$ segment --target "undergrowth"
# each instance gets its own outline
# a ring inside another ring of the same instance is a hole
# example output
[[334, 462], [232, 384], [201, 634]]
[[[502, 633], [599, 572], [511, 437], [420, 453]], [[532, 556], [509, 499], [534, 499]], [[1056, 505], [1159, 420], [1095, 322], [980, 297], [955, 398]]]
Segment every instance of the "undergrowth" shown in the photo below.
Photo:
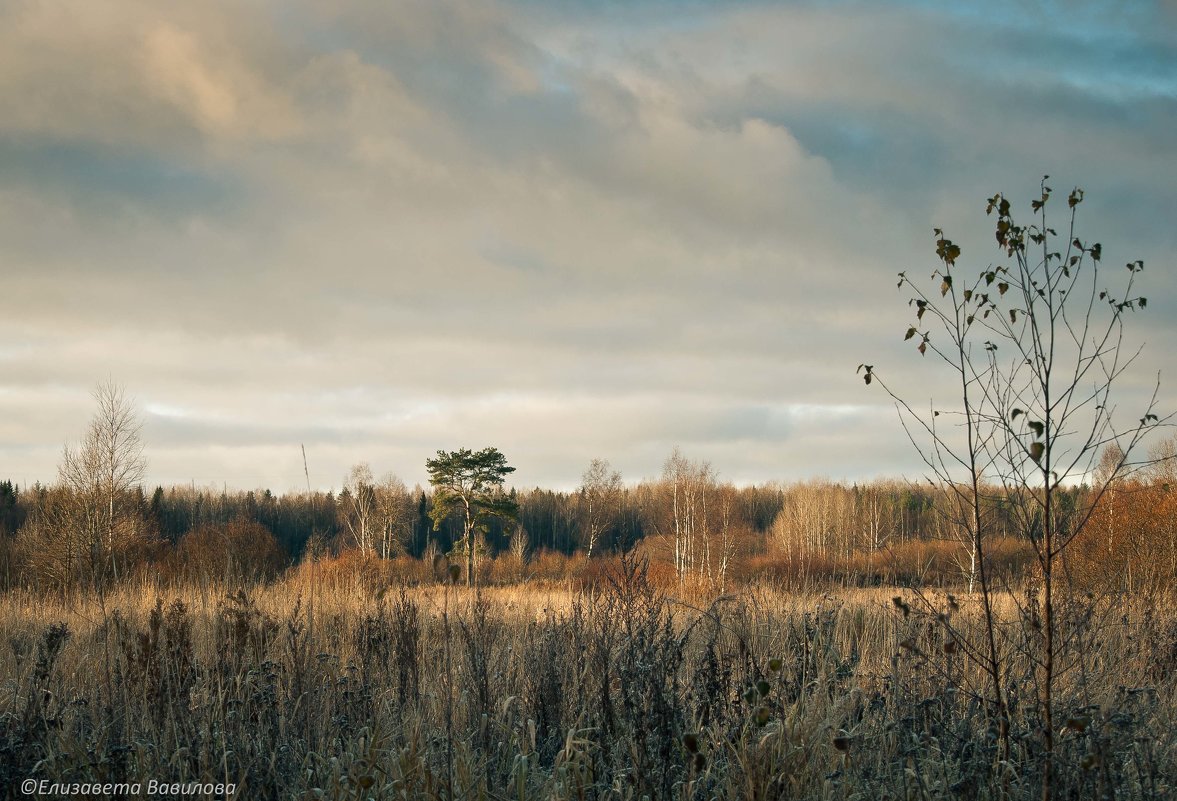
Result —
[[[28, 608], [0, 610], [6, 623], [0, 654], [0, 786], [12, 797], [22, 780], [220, 782], [235, 784], [242, 799], [904, 799], [1020, 799], [1040, 796], [1041, 720], [1034, 705], [1033, 668], [1021, 643], [1032, 634], [1012, 616], [1001, 624], [1001, 641], [1008, 658], [1009, 723], [998, 721], [982, 699], [984, 679], [963, 652], [979, 619], [969, 598], [939, 598], [941, 613], [923, 612], [910, 596], [865, 599], [851, 593], [797, 599], [756, 587], [710, 600], [676, 599], [651, 584], [641, 563], [629, 559], [600, 586], [570, 594], [559, 606], [453, 588], [393, 588], [343, 599], [275, 598], [276, 589], [239, 590], [206, 603], [191, 594], [99, 616], [83, 609], [52, 623]], [[1160, 603], [1068, 620], [1070, 659], [1059, 688], [1055, 788], [1059, 798], [1173, 798], [1177, 765], [1177, 617]], [[1002, 748], [1001, 725], [1008, 726], [1008, 749]]]

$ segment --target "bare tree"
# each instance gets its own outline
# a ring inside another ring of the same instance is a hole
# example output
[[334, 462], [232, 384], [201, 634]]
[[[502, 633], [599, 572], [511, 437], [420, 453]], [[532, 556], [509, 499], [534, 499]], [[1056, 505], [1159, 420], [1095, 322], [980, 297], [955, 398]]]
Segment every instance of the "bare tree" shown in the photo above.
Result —
[[664, 465], [660, 489], [656, 494], [657, 503], [648, 520], [655, 529], [668, 532], [672, 537], [674, 545], [674, 562], [677, 576], [681, 582], [693, 573], [701, 577], [711, 577], [712, 567], [711, 539], [715, 509], [717, 482], [710, 463], [691, 461], [676, 447]]
[[100, 583], [107, 576], [118, 579], [118, 554], [143, 534], [143, 523], [135, 490], [140, 487], [146, 468], [141, 437], [142, 424], [133, 403], [126, 395], [122, 387], [110, 381], [99, 383], [92, 393], [97, 409], [80, 444], [74, 447], [65, 446], [59, 472], [61, 483], [71, 491], [73, 501], [60, 533], [71, 540], [72, 552], [86, 554], [93, 581]]
[[529, 547], [529, 535], [522, 525], [516, 525], [514, 531], [511, 533], [509, 541], [509, 551], [512, 557], [516, 559], [521, 566], [527, 561], [527, 555]]
[[587, 557], [591, 558], [595, 546], [600, 536], [614, 526], [619, 516], [622, 491], [622, 478], [620, 472], [613, 470], [607, 460], [593, 459], [582, 477], [582, 483], [578, 493], [580, 525]]
[[852, 539], [856, 530], [854, 497], [852, 492], [842, 485], [819, 479], [795, 484], [785, 489], [782, 498], [782, 506], [772, 526], [772, 531], [780, 549], [791, 559], [795, 558], [803, 564], [817, 555], [849, 554], [854, 544]]
[[74, 522], [79, 519], [77, 496], [64, 486], [34, 489], [34, 501], [28, 518], [19, 533], [19, 545], [26, 562], [45, 585], [66, 588], [73, 587], [87, 575], [91, 565], [88, 548], [84, 548], [81, 530]]
[[367, 463], [358, 463], [352, 467], [345, 480], [344, 489], [339, 498], [339, 510], [343, 525], [351, 540], [365, 557], [375, 554], [375, 532], [378, 512], [376, 490], [371, 469]]
[[[1167, 496], [1172, 497], [1171, 493], [1177, 491], [1177, 435], [1173, 435], [1155, 445], [1150, 454], [1152, 462], [1150, 479]], [[1177, 526], [1176, 515], [1170, 514], [1161, 516], [1167, 545], [1168, 561], [1168, 571], [1170, 576], [1177, 577]]]
[[857, 518], [861, 526], [863, 545], [872, 557], [887, 544], [896, 531], [893, 498], [896, 494], [895, 489], [880, 482], [876, 481], [863, 485], [857, 492]]
[[[719, 532], [718, 553], [714, 560], [713, 571], [710, 575], [713, 586], [717, 586], [721, 593], [725, 590], [728, 570], [735, 553], [735, 541], [733, 535], [733, 509], [736, 499], [736, 490], [731, 484], [724, 484], [718, 488], [718, 496], [719, 518], [718, 522]], [[710, 569], [712, 560], [708, 559]]]
[[412, 498], [404, 482], [394, 474], [387, 474], [374, 488], [379, 552], [382, 558], [389, 558], [400, 555], [405, 551], [412, 532], [413, 514], [413, 503]]

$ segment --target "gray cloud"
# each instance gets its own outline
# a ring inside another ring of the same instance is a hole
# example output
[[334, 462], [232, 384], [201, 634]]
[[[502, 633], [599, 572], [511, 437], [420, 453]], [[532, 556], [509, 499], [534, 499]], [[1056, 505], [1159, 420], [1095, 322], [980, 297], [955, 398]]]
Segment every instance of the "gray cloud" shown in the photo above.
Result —
[[909, 315], [892, 276], [933, 269], [930, 228], [943, 225], [979, 269], [995, 259], [982, 201], [998, 189], [1028, 201], [1044, 171], [1089, 190], [1083, 213], [1114, 263], [1144, 257], [1150, 310], [1135, 330], [1150, 343], [1140, 370], [1153, 375], [1176, 344], [1172, 271], [1176, 46], [1159, 6], [1126, 14], [1096, 2], [993, 17], [974, 8], [928, 4], [623, 4], [448, 2], [164, 6], [126, 1], [101, 12], [47, 4], [0, 4], [0, 145], [0, 475], [52, 481], [60, 446], [85, 426], [91, 384], [109, 376], [124, 383], [145, 409], [152, 480], [292, 488], [302, 484], [299, 444], [306, 444], [316, 484], [334, 486], [357, 460], [421, 482], [424, 459], [438, 448], [497, 444], [519, 467], [520, 484], [573, 485], [590, 457], [607, 456], [632, 479], [655, 474], [674, 444], [738, 481], [919, 472], [890, 406], [853, 374], [858, 362], [871, 361], [923, 397], [940, 391], [940, 378], [899, 341]]

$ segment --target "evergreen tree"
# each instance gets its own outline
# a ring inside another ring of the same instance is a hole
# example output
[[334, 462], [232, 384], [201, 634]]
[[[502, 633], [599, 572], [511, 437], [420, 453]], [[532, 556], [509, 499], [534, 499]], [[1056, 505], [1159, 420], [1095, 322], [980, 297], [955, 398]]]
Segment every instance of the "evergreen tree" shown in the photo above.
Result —
[[464, 448], [453, 452], [438, 451], [436, 458], [427, 460], [426, 465], [434, 491], [433, 506], [430, 515], [435, 531], [451, 514], [458, 514], [462, 519], [463, 534], [457, 546], [465, 552], [467, 583], [473, 585], [475, 578], [476, 534], [485, 532], [491, 520], [514, 521], [518, 513], [518, 506], [514, 499], [503, 491], [504, 479], [516, 469], [508, 465], [504, 456], [497, 448], [489, 447], [476, 452]]

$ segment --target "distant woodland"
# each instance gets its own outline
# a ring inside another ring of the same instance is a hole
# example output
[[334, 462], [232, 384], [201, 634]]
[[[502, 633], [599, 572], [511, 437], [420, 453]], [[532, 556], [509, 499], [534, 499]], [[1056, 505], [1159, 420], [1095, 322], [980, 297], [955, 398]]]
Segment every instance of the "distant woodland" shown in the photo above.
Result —
[[[740, 487], [718, 481], [710, 465], [690, 460], [675, 450], [659, 478], [626, 485], [603, 461], [593, 462], [576, 492], [512, 488], [502, 492], [516, 507], [512, 518], [488, 518], [475, 533], [475, 580], [488, 584], [535, 580], [592, 582], [597, 565], [633, 549], [650, 558], [652, 574], [665, 584], [686, 583], [719, 591], [732, 581], [827, 581], [845, 585], [908, 584], [971, 585], [978, 567], [953, 518], [953, 500], [945, 489], [893, 479], [852, 485], [823, 479]], [[366, 464], [355, 466], [340, 492], [237, 491], [189, 486], [127, 488], [102, 501], [68, 485], [19, 487], [11, 481], [0, 481], [0, 582], [4, 588], [81, 589], [117, 582], [148, 580], [165, 584], [213, 580], [262, 581], [312, 562], [332, 573], [415, 583], [435, 581], [437, 563], [459, 547], [464, 531], [458, 514], [433, 520], [435, 488], [407, 487], [392, 475], [377, 481]], [[1072, 573], [1088, 582], [1119, 581], [1121, 590], [1177, 580], [1177, 484], [1172, 459], [1113, 482], [1071, 554]], [[1026, 540], [999, 490], [987, 496], [993, 540], [988, 556], [998, 577], [1013, 582], [1032, 566]], [[1090, 489], [1082, 485], [1066, 490], [1064, 511], [1085, 509]], [[1175, 439], [1158, 449], [1159, 456], [1171, 455]], [[97, 512], [114, 517], [95, 527]]]

